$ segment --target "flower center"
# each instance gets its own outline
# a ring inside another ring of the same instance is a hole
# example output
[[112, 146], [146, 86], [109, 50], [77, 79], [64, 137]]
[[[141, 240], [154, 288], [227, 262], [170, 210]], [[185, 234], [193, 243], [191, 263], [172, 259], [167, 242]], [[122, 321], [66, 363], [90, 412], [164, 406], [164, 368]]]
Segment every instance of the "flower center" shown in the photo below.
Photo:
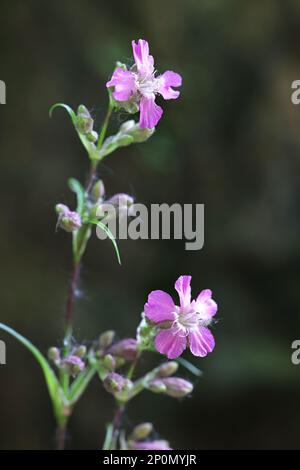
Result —
[[158, 80], [155, 78], [154, 74], [143, 77], [137, 77], [136, 81], [136, 85], [138, 89], [142, 95], [148, 96], [154, 93], [157, 93], [159, 88], [158, 84]]
[[194, 311], [188, 311], [180, 310], [178, 311], [176, 320], [174, 322], [174, 327], [177, 329], [178, 333], [184, 335], [182, 336], [187, 336], [191, 330], [195, 329], [198, 325], [199, 323], [199, 319], [197, 313]]

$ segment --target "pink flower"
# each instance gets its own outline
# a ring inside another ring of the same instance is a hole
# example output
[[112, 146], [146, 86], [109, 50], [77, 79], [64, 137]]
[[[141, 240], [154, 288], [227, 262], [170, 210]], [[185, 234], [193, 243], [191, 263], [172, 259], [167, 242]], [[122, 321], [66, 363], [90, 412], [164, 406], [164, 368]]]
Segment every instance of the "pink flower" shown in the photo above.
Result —
[[135, 62], [134, 66], [129, 70], [119, 67], [114, 72], [110, 81], [106, 83], [107, 88], [114, 87], [113, 96], [116, 101], [125, 102], [132, 98], [139, 106], [140, 114], [139, 124], [141, 128], [154, 128], [160, 119], [163, 113], [162, 108], [155, 103], [155, 98], [156, 94], [162, 95], [165, 100], [174, 99], [178, 98], [180, 92], [171, 88], [181, 86], [182, 80], [181, 76], [177, 73], [171, 71], [167, 71], [161, 75], [155, 77], [154, 61], [153, 57], [149, 54], [149, 46], [147, 41], [139, 39], [137, 44], [132, 40], [133, 53]]
[[217, 304], [212, 298], [212, 292], [208, 289], [201, 291], [196, 300], [191, 300], [191, 286], [190, 288], [191, 276], [184, 275], [178, 278], [175, 284], [175, 288], [179, 294], [180, 306], [175, 305], [170, 295], [164, 291], [158, 290], [152, 291], [148, 297], [148, 301], [145, 305], [144, 310], [147, 318], [161, 327], [155, 339], [155, 347], [161, 354], [165, 354], [170, 360], [179, 357], [188, 346], [193, 355], [203, 357], [213, 350], [215, 345], [214, 337], [211, 332], [207, 327], [211, 322], [213, 317], [217, 311]]

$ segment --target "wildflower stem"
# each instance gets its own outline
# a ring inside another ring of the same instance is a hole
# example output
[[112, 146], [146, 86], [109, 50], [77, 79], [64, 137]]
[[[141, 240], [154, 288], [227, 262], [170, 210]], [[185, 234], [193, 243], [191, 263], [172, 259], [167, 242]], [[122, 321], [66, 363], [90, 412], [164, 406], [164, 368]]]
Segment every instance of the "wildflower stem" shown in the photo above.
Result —
[[99, 137], [97, 145], [97, 146], [98, 151], [101, 147], [103, 143], [106, 133], [110, 118], [114, 107], [111, 99], [109, 99], [109, 103], [106, 115], [100, 131]]
[[117, 445], [120, 432], [120, 429], [123, 416], [125, 409], [125, 405], [119, 403], [116, 408], [114, 413], [113, 422], [113, 429], [111, 446], [110, 450], [117, 450]]
[[66, 324], [65, 331], [64, 345], [66, 349], [69, 349], [71, 337], [72, 337], [73, 325], [73, 318], [74, 306], [76, 298], [76, 294], [78, 283], [80, 271], [80, 262], [74, 261], [71, 275], [66, 306], [65, 323]]
[[128, 371], [127, 377], [128, 379], [132, 379], [135, 369], [140, 358], [142, 353], [143, 352], [139, 351], [135, 359], [132, 363]]
[[89, 173], [86, 186], [86, 194], [88, 195], [92, 187], [94, 180], [96, 176], [97, 166], [98, 161], [92, 161], [91, 164]]
[[66, 423], [62, 424], [60, 424], [57, 426], [56, 435], [56, 449], [59, 450], [64, 450], [65, 448], [66, 439], [67, 429]]

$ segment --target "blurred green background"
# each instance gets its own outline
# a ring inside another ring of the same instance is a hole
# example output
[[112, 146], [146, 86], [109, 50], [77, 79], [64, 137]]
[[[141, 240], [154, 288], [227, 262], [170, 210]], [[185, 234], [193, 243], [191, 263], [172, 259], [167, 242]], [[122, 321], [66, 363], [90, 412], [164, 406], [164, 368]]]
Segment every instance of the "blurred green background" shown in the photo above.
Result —
[[[163, 103], [165, 113], [156, 133], [147, 143], [117, 151], [100, 166], [99, 175], [104, 179], [108, 193], [129, 192], [140, 202], [205, 203], [205, 245], [202, 251], [185, 251], [182, 241], [128, 241], [119, 243], [124, 265], [118, 266], [110, 243], [93, 237], [84, 261], [81, 279], [82, 297], [77, 305], [75, 334], [81, 340], [94, 338], [107, 327], [115, 328], [120, 337], [133, 335], [148, 293], [156, 287], [172, 292], [175, 279], [181, 274], [193, 274], [193, 294], [209, 286], [219, 304], [219, 323], [215, 326], [216, 350], [206, 358], [194, 361], [204, 372], [191, 399], [180, 401], [147, 393], [135, 400], [128, 410], [125, 422], [129, 427], [144, 420], [153, 421], [158, 433], [178, 449], [253, 448], [299, 448], [299, 418], [300, 368], [291, 364], [291, 342], [300, 337], [299, 297], [300, 263], [299, 221], [300, 213], [300, 108], [291, 104], [291, 82], [300, 78], [300, 5], [298, 0], [253, 0], [247, 3], [236, 0], [184, 0], [108, 2], [92, 0], [43, 2], [39, 1], [2, 0], [0, 23], [0, 78], [7, 84], [7, 105], [0, 105], [1, 219], [1, 320], [24, 334], [46, 354], [48, 346], [59, 344], [62, 334], [62, 320], [71, 261], [70, 237], [62, 231], [55, 233], [56, 219], [53, 208], [57, 202], [75, 203], [65, 183], [70, 175], [84, 180], [88, 169], [87, 158], [67, 116], [61, 109], [49, 120], [48, 111], [52, 104], [61, 101], [75, 107], [82, 102], [91, 110], [99, 125], [105, 113], [107, 98], [104, 84], [111, 74], [116, 60], [131, 60], [131, 39], [148, 39], [158, 71], [175, 70], [184, 77], [180, 100]], [[4, 333], [0, 334], [7, 344], [7, 366], [0, 366], [0, 448], [5, 449], [45, 449], [54, 446], [54, 424], [49, 400], [40, 369], [27, 351]], [[112, 400], [96, 380], [78, 405], [70, 424], [68, 448], [100, 448], [104, 433], [104, 425], [111, 417]], [[113, 132], [127, 116], [115, 115], [109, 128]], [[148, 366], [145, 358], [140, 370]]]

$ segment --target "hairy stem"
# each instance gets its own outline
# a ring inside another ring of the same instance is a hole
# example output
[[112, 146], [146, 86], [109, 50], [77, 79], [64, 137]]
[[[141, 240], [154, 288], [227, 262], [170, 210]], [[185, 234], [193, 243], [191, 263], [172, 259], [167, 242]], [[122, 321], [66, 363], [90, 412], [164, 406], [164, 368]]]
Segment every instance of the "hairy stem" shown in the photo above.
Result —
[[91, 190], [95, 179], [96, 179], [97, 165], [98, 162], [96, 161], [92, 161], [91, 164], [87, 180], [86, 187], [86, 194], [89, 194]]
[[69, 343], [71, 339], [73, 327], [73, 319], [74, 307], [75, 303], [80, 271], [80, 262], [74, 262], [69, 286], [66, 306], [65, 321], [65, 341], [64, 339], [66, 349], [70, 348], [69, 347]]

